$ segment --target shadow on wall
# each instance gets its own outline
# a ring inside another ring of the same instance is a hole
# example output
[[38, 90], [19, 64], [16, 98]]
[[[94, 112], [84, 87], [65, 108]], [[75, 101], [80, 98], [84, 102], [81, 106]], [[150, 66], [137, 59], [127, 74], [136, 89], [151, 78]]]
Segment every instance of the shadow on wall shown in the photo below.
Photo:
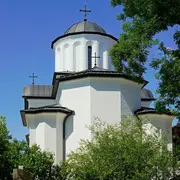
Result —
[[74, 116], [69, 116], [67, 120], [65, 122], [64, 127], [65, 125], [64, 130], [64, 138], [66, 141], [73, 132], [74, 126], [74, 122], [73, 124], [74, 120]]
[[[120, 87], [119, 83], [115, 82], [111, 82], [111, 80], [102, 79], [100, 82], [99, 79], [93, 79], [92, 81], [91, 79], [90, 85], [97, 91], [120, 91]], [[108, 87], [107, 85], [108, 82]]]

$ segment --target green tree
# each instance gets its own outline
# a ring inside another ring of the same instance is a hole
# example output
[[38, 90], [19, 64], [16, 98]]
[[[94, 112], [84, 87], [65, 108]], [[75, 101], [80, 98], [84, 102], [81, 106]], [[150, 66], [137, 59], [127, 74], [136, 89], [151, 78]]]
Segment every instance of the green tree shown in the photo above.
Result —
[[24, 169], [31, 173], [33, 175], [33, 179], [45, 180], [47, 179], [56, 180], [61, 179], [60, 168], [60, 166], [56, 165], [54, 165], [54, 161], [53, 154], [50, 153], [46, 151], [42, 151], [39, 147], [35, 145], [31, 147], [30, 148], [26, 141], [19, 141], [16, 139], [11, 140], [13, 139], [12, 138], [9, 134], [9, 132], [6, 125], [6, 121], [4, 117], [0, 117], [0, 180], [6, 180], [12, 179], [12, 173], [14, 168], [19, 168], [17, 167], [21, 165], [25, 168]]
[[[137, 77], [142, 77], [142, 75], [145, 71], [145, 64], [147, 60], [149, 53], [149, 49], [152, 45], [157, 43], [157, 40], [153, 39], [156, 34], [162, 31], [167, 31], [169, 27], [173, 27], [176, 26], [176, 30], [173, 37], [174, 40], [177, 45], [177, 49], [171, 50], [166, 48], [161, 42], [159, 48], [162, 52], [162, 58], [151, 60], [151, 66], [157, 70], [157, 76], [156, 76], [159, 81], [159, 86], [157, 91], [160, 95], [156, 106], [158, 111], [160, 111], [168, 108], [173, 109], [175, 114], [180, 117], [180, 93], [179, 89], [180, 85], [180, 30], [179, 26], [180, 24], [180, 12], [178, 7], [180, 6], [180, 1], [176, 0], [111, 0], [111, 5], [114, 7], [119, 5], [123, 7], [123, 12], [116, 17], [124, 22], [123, 28], [124, 32], [120, 37], [118, 43], [112, 48], [111, 52], [112, 59], [116, 69], [122, 71], [129, 72]], [[124, 64], [121, 62], [125, 62]]]
[[174, 177], [179, 167], [177, 162], [172, 155], [172, 153], [167, 150], [167, 145], [164, 139], [160, 139], [155, 135], [147, 135], [142, 127], [142, 123], [140, 120], [134, 121], [126, 119], [126, 120], [119, 124], [113, 125], [107, 125], [98, 121], [90, 128], [92, 135], [92, 140], [82, 140], [80, 147], [76, 151], [71, 153], [62, 168], [64, 173], [64, 179], [85, 180], [100, 180], [123, 179], [145, 180], [152, 179], [160, 179], [165, 180]]
[[14, 139], [10, 141], [9, 148], [9, 153], [8, 151], [12, 164], [13, 162], [13, 168], [19, 168], [17, 167], [21, 164], [19, 164], [19, 160], [21, 159], [23, 155], [25, 150], [29, 148], [28, 145], [29, 144], [25, 141], [19, 141], [16, 139]]
[[8, 180], [12, 178], [12, 174], [13, 164], [11, 160], [11, 158], [9, 154], [9, 148], [11, 136], [10, 137], [9, 132], [6, 126], [6, 121], [4, 117], [0, 117], [0, 180], [6, 180], [6, 179]]
[[31, 173], [32, 173], [33, 177], [33, 179], [46, 180], [47, 178], [47, 180], [51, 179], [54, 175], [52, 172], [52, 170], [53, 172], [55, 167], [53, 167], [54, 161], [53, 155], [50, 153], [46, 151], [42, 151], [38, 146], [35, 145], [30, 148], [25, 149], [25, 150], [19, 161], [19, 164], [23, 166], [25, 170], [26, 170]]
[[148, 48], [150, 48], [153, 44], [157, 44], [157, 40], [152, 40], [152, 39], [148, 34], [147, 28], [149, 30], [154, 22], [152, 21], [148, 23], [144, 23], [141, 19], [135, 19], [133, 23], [131, 22], [125, 22], [122, 26], [123, 33], [120, 36], [119, 42], [115, 44], [110, 52], [110, 54], [112, 57], [113, 64], [115, 65], [116, 70], [129, 74], [134, 77], [135, 77], [141, 81], [143, 77], [142, 76], [146, 69], [145, 66], [149, 52]]
[[132, 0], [134, 1], [128, 0], [111, 0], [111, 5], [114, 7], [119, 5], [123, 6], [123, 11], [122, 13], [118, 15], [118, 19], [122, 19], [125, 20], [126, 18], [130, 18], [134, 19], [138, 17], [139, 18], [143, 20], [145, 22], [150, 22], [153, 18], [154, 20], [154, 26], [150, 28], [151, 35], [155, 35], [156, 33], [161, 31], [168, 30], [168, 27], [172, 27], [175, 25], [180, 25], [180, 13], [178, 8], [180, 5], [180, 1], [176, 0]]
[[180, 50], [172, 50], [165, 47], [163, 43], [161, 43], [159, 47], [159, 48], [163, 53], [163, 57], [160, 59], [156, 59], [152, 61], [151, 66], [155, 69], [157, 70], [156, 78], [159, 80], [159, 87], [157, 91], [160, 96], [157, 102], [156, 103], [156, 108], [159, 112], [166, 111], [167, 111], [167, 108], [172, 109], [174, 113], [179, 119], [180, 121]]

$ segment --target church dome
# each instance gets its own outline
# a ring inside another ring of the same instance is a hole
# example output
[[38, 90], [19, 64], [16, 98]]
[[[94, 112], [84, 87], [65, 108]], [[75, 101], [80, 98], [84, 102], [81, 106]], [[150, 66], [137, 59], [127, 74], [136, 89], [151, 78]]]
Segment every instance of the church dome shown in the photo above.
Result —
[[84, 22], [79, 22], [73, 25], [65, 31], [64, 35], [65, 33], [65, 35], [73, 33], [84, 32], [100, 33], [106, 34], [106, 32], [102, 27], [97, 24], [93, 22], [87, 21], [82, 21]]

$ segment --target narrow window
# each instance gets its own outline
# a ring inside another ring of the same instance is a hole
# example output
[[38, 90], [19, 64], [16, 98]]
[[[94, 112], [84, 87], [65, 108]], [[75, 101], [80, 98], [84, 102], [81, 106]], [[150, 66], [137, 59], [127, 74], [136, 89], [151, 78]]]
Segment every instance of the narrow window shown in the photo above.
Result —
[[88, 69], [92, 68], [92, 47], [90, 46], [88, 46]]

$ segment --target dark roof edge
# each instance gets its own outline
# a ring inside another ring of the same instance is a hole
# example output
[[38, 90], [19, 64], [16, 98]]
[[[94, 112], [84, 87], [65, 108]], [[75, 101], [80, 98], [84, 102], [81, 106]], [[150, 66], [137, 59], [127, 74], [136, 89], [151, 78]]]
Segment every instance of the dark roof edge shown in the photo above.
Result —
[[[145, 85], [149, 84], [147, 83], [149, 82], [145, 80], [144, 79], [142, 83], [138, 82], [137, 80], [132, 77], [125, 74], [121, 74], [117, 72], [113, 71], [86, 71], [81, 71], [83, 72], [70, 73], [62, 73], [65, 74], [65, 75], [60, 77], [56, 79], [56, 75], [58, 75], [63, 74], [60, 72], [56, 72], [54, 73], [52, 85], [53, 87], [51, 96], [21, 96], [25, 99], [41, 99], [52, 100], [56, 99], [57, 91], [58, 91], [59, 83], [60, 82], [71, 80], [84, 78], [89, 77], [108, 77], [123, 78], [136, 83], [142, 84], [141, 90]], [[149, 101], [148, 99], [147, 101]]]
[[137, 110], [133, 113], [137, 115], [152, 114], [163, 115], [174, 116], [175, 117], [173, 113], [171, 112], [157, 112], [155, 109], [151, 108], [143, 109], [145, 108], [141, 109], [143, 108]]
[[98, 32], [94, 32], [88, 31], [86, 32], [78, 32], [66, 34], [58, 37], [53, 41], [52, 40], [51, 48], [53, 49], [54, 42], [55, 44], [58, 40], [63, 38], [66, 37], [73, 35], [86, 34], [93, 34], [100, 35], [104, 36], [109, 37], [114, 40], [117, 41], [119, 40], [113, 36], [109, 34], [102, 33]]
[[28, 134], [26, 135], [25, 136], [26, 140], [29, 146], [29, 136], [31, 135]]
[[[71, 76], [67, 76], [59, 78], [58, 78], [60, 81], [61, 82], [70, 80], [79, 79], [87, 77], [106, 77], [104, 78], [108, 77], [121, 78], [127, 79], [125, 80], [133, 81], [135, 83], [141, 84], [141, 83], [131, 77], [128, 76], [124, 74], [112, 73], [107, 73], [109, 72], [105, 73], [104, 72], [100, 73], [91, 72], [81, 73], [81, 72], [79, 73]], [[145, 79], [143, 83], [142, 81], [143, 86], [148, 83]]]
[[54, 97], [50, 96], [22, 96], [22, 98], [27, 99], [56, 99]]
[[20, 113], [23, 125], [23, 126], [27, 126], [25, 116], [25, 112], [21, 110]]
[[57, 75], [62, 76], [66, 76], [74, 74], [76, 72], [72, 72], [69, 71], [65, 72], [54, 72], [52, 83], [52, 87], [54, 85], [56, 78]]
[[58, 108], [51, 108], [49, 109], [32, 109], [20, 110], [23, 112], [29, 114], [34, 114], [48, 112], [48, 113], [51, 112], [59, 112], [66, 113], [66, 114], [72, 111], [73, 110]]
[[153, 98], [141, 98], [141, 101], [155, 101], [157, 99]]
[[146, 81], [146, 83], [144, 83], [143, 87], [140, 89], [143, 89], [149, 82], [150, 81]]
[[67, 114], [68, 116], [73, 114], [76, 113], [72, 110], [66, 109], [56, 108], [52, 109], [54, 108], [50, 109], [35, 109], [31, 111], [27, 110], [29, 109], [25, 110], [21, 110], [20, 112], [23, 125], [23, 126], [27, 126], [26, 121], [25, 114], [33, 114], [46, 113], [50, 113], [59, 112]]
[[52, 87], [54, 85], [56, 78], [57, 75], [63, 76], [66, 75], [70, 75], [74, 73], [75, 72], [54, 72], [52, 83]]

